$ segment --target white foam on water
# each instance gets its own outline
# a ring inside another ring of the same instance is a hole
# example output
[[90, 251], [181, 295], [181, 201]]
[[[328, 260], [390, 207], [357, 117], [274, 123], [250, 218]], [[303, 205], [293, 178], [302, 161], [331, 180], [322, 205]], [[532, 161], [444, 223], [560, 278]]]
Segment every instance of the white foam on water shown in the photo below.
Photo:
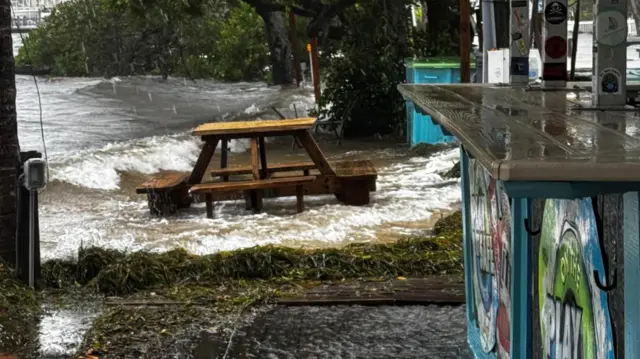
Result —
[[42, 318], [39, 325], [39, 334], [40, 354], [44, 356], [58, 356], [63, 357], [72, 355], [81, 343], [86, 332], [90, 327], [94, 319], [98, 316], [99, 312], [90, 310], [66, 309], [57, 309], [45, 314]]
[[51, 167], [51, 180], [58, 180], [93, 189], [112, 190], [119, 188], [120, 176], [118, 172], [133, 171], [149, 174], [163, 170], [190, 171], [200, 151], [201, 143], [197, 138], [183, 134], [178, 135], [162, 136], [151, 137], [107, 145], [97, 150], [86, 151], [67, 158], [66, 162]]
[[260, 107], [253, 103], [251, 106], [247, 107], [244, 111], [245, 114], [250, 115], [256, 114], [260, 112], [261, 111]]
[[370, 205], [360, 207], [343, 205], [333, 195], [305, 197], [305, 212], [295, 214], [295, 198], [266, 199], [264, 205], [264, 211], [258, 215], [245, 210], [244, 200], [215, 203], [215, 219], [206, 219], [204, 204], [197, 204], [173, 217], [159, 218], [149, 216], [146, 199], [142, 195], [138, 201], [122, 196], [115, 196], [96, 204], [91, 213], [83, 213], [72, 206], [53, 208], [46, 207], [41, 211], [44, 224], [42, 230], [43, 258], [75, 256], [80, 246], [96, 246], [131, 251], [143, 250], [152, 251], [164, 251], [178, 247], [184, 248], [193, 253], [204, 254], [268, 244], [283, 244], [299, 246], [333, 245], [353, 241], [366, 241], [375, 240], [380, 229], [386, 226], [385, 231], [397, 227], [400, 234], [409, 234], [414, 232], [402, 223], [426, 221], [437, 211], [456, 209], [461, 198], [459, 180], [443, 179], [439, 173], [448, 171], [459, 157], [459, 150], [455, 149], [436, 154], [429, 158], [419, 158], [378, 168], [377, 192], [372, 193]]

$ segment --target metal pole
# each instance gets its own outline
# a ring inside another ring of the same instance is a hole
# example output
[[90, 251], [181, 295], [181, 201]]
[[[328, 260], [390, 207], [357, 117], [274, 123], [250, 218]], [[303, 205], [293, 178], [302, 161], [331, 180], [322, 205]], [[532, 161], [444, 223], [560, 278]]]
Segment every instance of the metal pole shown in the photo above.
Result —
[[488, 51], [496, 47], [495, 20], [495, 15], [494, 11], [493, 0], [482, 0], [481, 7], [482, 5], [482, 16], [483, 38], [483, 49], [482, 65], [483, 67], [482, 80], [483, 84], [488, 82]]
[[529, 32], [529, 5], [528, 0], [510, 0], [510, 29], [509, 33], [510, 37], [510, 83], [515, 84], [527, 84], [529, 81], [529, 49], [530, 45]]
[[29, 245], [28, 249], [29, 261], [29, 286], [34, 289], [34, 274], [35, 240], [35, 207], [36, 209], [35, 201], [35, 191], [31, 190], [29, 192], [29, 208]]
[[469, 83], [471, 78], [470, 71], [471, 36], [470, 29], [470, 5], [469, 0], [460, 0], [460, 71], [461, 83]]

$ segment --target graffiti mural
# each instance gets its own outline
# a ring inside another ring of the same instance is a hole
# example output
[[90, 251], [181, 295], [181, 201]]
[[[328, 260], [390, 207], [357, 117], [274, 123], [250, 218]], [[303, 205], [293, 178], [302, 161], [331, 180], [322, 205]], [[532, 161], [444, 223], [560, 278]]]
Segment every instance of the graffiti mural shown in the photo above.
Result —
[[598, 240], [598, 233], [591, 199], [569, 200], [556, 200], [548, 199], [545, 204], [538, 257], [538, 287], [539, 315], [544, 359], [605, 359], [614, 358], [613, 338], [606, 293], [597, 287], [592, 272], [597, 269], [601, 280], [605, 282], [602, 255]]
[[474, 160], [470, 160], [469, 170], [470, 200], [470, 213], [472, 225], [472, 243], [473, 311], [477, 326], [479, 330], [482, 349], [486, 352], [496, 351], [498, 358], [510, 358], [509, 352], [510, 344], [510, 283], [511, 265], [510, 261], [511, 225], [509, 200], [501, 186], [494, 181], [483, 167]]
[[489, 195], [491, 199], [491, 211], [496, 214], [491, 217], [491, 233], [495, 260], [498, 295], [498, 306], [496, 318], [497, 322], [496, 328], [497, 344], [497, 349], [496, 353], [498, 359], [508, 359], [510, 356], [511, 292], [510, 294], [511, 284], [511, 215], [509, 199], [502, 185], [491, 179], [489, 187]]

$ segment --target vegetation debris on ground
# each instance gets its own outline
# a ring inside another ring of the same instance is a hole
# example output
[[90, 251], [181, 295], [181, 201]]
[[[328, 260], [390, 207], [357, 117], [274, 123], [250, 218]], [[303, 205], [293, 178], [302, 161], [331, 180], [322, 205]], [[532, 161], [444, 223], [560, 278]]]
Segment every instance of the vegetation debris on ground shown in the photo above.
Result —
[[458, 161], [454, 166], [443, 175], [444, 178], [448, 178], [451, 179], [455, 178], [459, 178], [461, 177], [460, 166], [460, 162]]
[[[42, 285], [49, 291], [66, 292], [95, 301], [99, 293], [106, 309], [93, 323], [77, 353], [85, 355], [89, 351], [100, 358], [151, 357], [189, 353], [205, 328], [226, 331], [245, 310], [258, 311], [282, 297], [299, 295], [319, 285], [370, 280], [387, 280], [399, 277], [423, 277], [434, 275], [463, 273], [461, 214], [457, 212], [440, 220], [435, 226], [433, 236], [406, 238], [393, 243], [378, 243], [352, 244], [339, 248], [303, 249], [272, 246], [262, 246], [201, 256], [193, 255], [181, 249], [160, 253], [137, 252], [127, 253], [97, 248], [81, 248], [75, 260], [50, 260], [42, 264]], [[37, 322], [38, 299], [46, 301], [46, 296], [37, 296], [29, 289], [13, 280], [7, 271], [0, 271], [0, 279], [3, 289], [13, 289], [13, 295], [4, 290], [0, 294], [0, 310], [22, 302], [25, 311], [32, 314], [31, 323]], [[16, 342], [12, 348], [27, 344]]]
[[33, 349], [37, 345], [34, 340], [37, 329], [33, 324], [37, 319], [41, 311], [35, 292], [27, 286], [16, 280], [14, 275], [11, 271], [4, 263], [0, 262], [0, 358], [5, 353], [15, 353]]

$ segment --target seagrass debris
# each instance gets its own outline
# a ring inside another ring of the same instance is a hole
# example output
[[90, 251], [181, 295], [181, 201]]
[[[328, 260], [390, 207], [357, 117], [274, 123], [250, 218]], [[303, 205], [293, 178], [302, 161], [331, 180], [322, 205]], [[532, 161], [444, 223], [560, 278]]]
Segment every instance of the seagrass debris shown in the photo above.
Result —
[[[439, 220], [437, 235], [426, 238], [411, 238], [392, 244], [353, 244], [340, 249], [303, 250], [269, 246], [253, 248], [198, 257], [182, 251], [174, 251], [161, 254], [137, 253], [113, 256], [114, 262], [106, 265], [86, 286], [102, 292], [120, 293], [119, 297], [107, 298], [107, 309], [93, 324], [79, 349], [79, 353], [101, 352], [100, 358], [184, 356], [199, 339], [203, 328], [226, 334], [246, 307], [255, 312], [266, 307], [258, 304], [271, 304], [282, 298], [299, 296], [321, 286], [336, 284], [367, 288], [367, 282], [378, 281], [383, 282], [402, 276], [416, 276], [445, 273], [458, 274], [462, 271], [461, 218], [458, 213]], [[72, 273], [88, 273], [83, 268]], [[82, 268], [83, 264], [79, 261], [75, 265]]]
[[35, 292], [17, 280], [4, 263], [0, 263], [0, 357], [4, 354], [12, 354], [17, 355], [21, 354], [28, 355], [32, 353], [37, 344], [36, 328], [33, 323], [41, 311]]
[[453, 178], [460, 178], [460, 162], [458, 161], [454, 166], [443, 175], [443, 177], [452, 179]]
[[[160, 253], [135, 252], [125, 256], [113, 257], [113, 262], [100, 261], [102, 268], [98, 271], [96, 263], [77, 262], [74, 269], [70, 263], [53, 262], [47, 265], [48, 283], [59, 285], [65, 280], [71, 281], [73, 272], [76, 276], [74, 282], [83, 283], [101, 293], [108, 295], [121, 295], [154, 288], [189, 283], [221, 283], [227, 280], [250, 279], [267, 280], [277, 278], [288, 280], [339, 280], [348, 278], [373, 277], [418, 276], [457, 272], [462, 269], [460, 258], [461, 249], [459, 241], [448, 238], [433, 237], [402, 240], [392, 244], [358, 244], [339, 249], [328, 249], [308, 250], [271, 246], [257, 247], [203, 256], [192, 255], [181, 249]], [[64, 275], [63, 279], [57, 277], [60, 273]], [[56, 269], [49, 273], [48, 268]], [[65, 267], [64, 271], [57, 270]]]
[[294, 281], [339, 280], [353, 278], [410, 276], [421, 276], [458, 273], [462, 271], [461, 229], [455, 228], [455, 222], [461, 219], [454, 215], [453, 219], [441, 219], [447, 224], [437, 224], [436, 236], [410, 238], [387, 244], [352, 244], [341, 248], [305, 249], [270, 246], [262, 246], [201, 256], [192, 255], [180, 248], [163, 253], [136, 252], [128, 254], [96, 248], [80, 249], [77, 261], [54, 260], [43, 263], [42, 279], [45, 285], [60, 287], [65, 285], [80, 284], [107, 295], [126, 295], [140, 291], [177, 285], [222, 283], [232, 280], [275, 280]]
[[462, 238], [462, 215], [461, 211], [457, 211], [439, 220], [434, 226], [433, 231], [434, 235], [438, 236], [457, 237]]

